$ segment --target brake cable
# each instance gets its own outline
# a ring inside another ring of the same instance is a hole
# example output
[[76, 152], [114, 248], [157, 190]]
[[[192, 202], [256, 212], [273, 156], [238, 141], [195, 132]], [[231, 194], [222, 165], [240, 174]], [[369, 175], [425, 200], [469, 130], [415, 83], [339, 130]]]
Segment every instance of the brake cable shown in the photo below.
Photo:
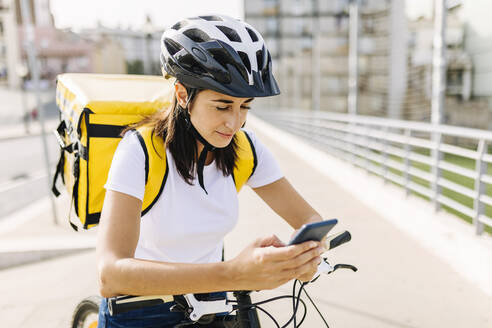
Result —
[[[314, 282], [321, 276], [319, 275], [309, 282], [301, 282], [296, 279], [293, 284], [292, 295], [286, 295], [274, 297], [263, 301], [257, 302], [240, 308], [246, 309], [249, 308], [257, 308], [269, 316], [274, 322], [277, 328], [284, 328], [288, 326], [294, 320], [294, 328], [297, 328], [301, 326], [305, 319], [307, 314], [307, 307], [305, 303], [301, 298], [302, 290], [306, 295], [311, 303], [318, 313], [323, 321], [326, 327], [329, 328], [329, 326], [319, 309], [305, 289], [305, 286], [310, 283]], [[259, 306], [259, 305], [275, 301], [284, 298], [292, 298], [293, 314], [287, 322], [286, 324], [281, 327], [271, 314]], [[329, 274], [339, 269], [349, 269], [355, 272], [358, 270], [355, 266], [347, 264], [337, 264], [331, 267], [324, 257], [323, 259], [324, 264], [327, 265], [325, 273]], [[304, 310], [303, 316], [301, 320], [297, 326], [296, 318], [299, 305], [299, 303], [302, 303]], [[300, 283], [300, 287], [296, 297], [296, 287], [297, 283]], [[233, 300], [228, 300], [228, 302], [238, 302]], [[238, 305], [235, 310], [239, 309]]]
[[[292, 322], [293, 318], [297, 313], [298, 308], [300, 302], [304, 308], [303, 315], [301, 322], [302, 324], [307, 314], [307, 307], [304, 301], [300, 298], [300, 294], [303, 289], [300, 289], [297, 296], [295, 295], [284, 295], [275, 297], [258, 302], [248, 305], [239, 307], [238, 305], [234, 311], [241, 309], [250, 309], [255, 308], [259, 309], [263, 312], [268, 315], [270, 319], [274, 322], [277, 328], [285, 328]], [[265, 304], [271, 302], [281, 299], [285, 299], [286, 298], [292, 298], [296, 305], [295, 312], [290, 318], [284, 326], [280, 326], [273, 316], [267, 311], [258, 305]], [[238, 301], [232, 300], [228, 300], [228, 302], [236, 302]], [[295, 284], [297, 280], [293, 283]], [[300, 326], [295, 326], [298, 327]]]

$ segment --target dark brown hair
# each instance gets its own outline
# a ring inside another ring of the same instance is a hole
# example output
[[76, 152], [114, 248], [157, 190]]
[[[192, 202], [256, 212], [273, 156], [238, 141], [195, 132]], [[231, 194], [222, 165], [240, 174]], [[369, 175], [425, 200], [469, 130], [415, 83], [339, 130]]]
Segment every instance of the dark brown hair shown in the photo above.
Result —
[[[169, 107], [144, 118], [140, 122], [130, 125], [123, 130], [121, 134], [123, 136], [128, 131], [144, 126], [151, 126], [153, 129], [152, 134], [163, 139], [165, 148], [168, 148], [172, 155], [178, 171], [181, 176], [188, 184], [192, 185], [196, 175], [196, 164], [199, 156], [196, 142], [197, 142], [190, 128], [190, 122], [187, 118], [187, 110], [179, 105], [174, 93], [172, 102]], [[214, 159], [219, 170], [221, 170], [224, 176], [228, 176], [232, 174], [234, 169], [237, 156], [236, 152], [237, 146], [235, 136], [227, 147], [216, 149], [213, 151]], [[195, 90], [192, 94], [188, 101], [188, 107], [192, 105], [194, 99], [199, 91]], [[190, 94], [191, 89], [187, 88], [188, 94]]]

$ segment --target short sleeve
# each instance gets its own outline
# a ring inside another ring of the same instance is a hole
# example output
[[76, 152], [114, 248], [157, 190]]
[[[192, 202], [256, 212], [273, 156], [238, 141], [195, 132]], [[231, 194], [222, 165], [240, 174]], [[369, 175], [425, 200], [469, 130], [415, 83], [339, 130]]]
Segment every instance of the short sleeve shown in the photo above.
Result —
[[257, 156], [257, 165], [255, 170], [251, 177], [248, 179], [247, 184], [252, 188], [256, 188], [264, 186], [269, 184], [278, 180], [284, 176], [276, 160], [273, 155], [267, 147], [256, 137], [254, 133], [248, 130], [245, 130], [252, 142]]
[[113, 157], [107, 180], [104, 189], [121, 192], [137, 198], [143, 200], [145, 189], [145, 155], [137, 135], [134, 131], [128, 131], [123, 137], [118, 146]]

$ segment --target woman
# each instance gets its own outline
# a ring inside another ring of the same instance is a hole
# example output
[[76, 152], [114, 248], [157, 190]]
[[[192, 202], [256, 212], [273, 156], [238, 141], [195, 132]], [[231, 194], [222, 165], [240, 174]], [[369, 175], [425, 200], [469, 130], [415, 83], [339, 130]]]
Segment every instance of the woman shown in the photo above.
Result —
[[[142, 201], [145, 188], [145, 157], [136, 132], [128, 128], [116, 151], [105, 187], [107, 191], [100, 222], [99, 239], [97, 247], [100, 289], [101, 295], [106, 298], [118, 295], [175, 295], [240, 290], [273, 289], [293, 279], [309, 281], [316, 271], [322, 251], [320, 243], [308, 242], [287, 247], [274, 235], [257, 239], [231, 260], [221, 262], [223, 237], [235, 226], [238, 214], [236, 188], [231, 177], [237, 157], [236, 135], [245, 123], [248, 110], [254, 98], [277, 95], [280, 91], [272, 74], [271, 58], [259, 33], [248, 24], [226, 16], [201, 16], [181, 21], [163, 33], [161, 57], [163, 75], [176, 77], [174, 100], [169, 109], [146, 119], [132, 128], [150, 126], [156, 136], [164, 140], [168, 169], [168, 176], [162, 193], [152, 208], [141, 217]], [[299, 195], [284, 177], [271, 154], [251, 132], [246, 132], [257, 156], [256, 169], [246, 182], [264, 201], [296, 230], [306, 223], [323, 220], [318, 213]], [[159, 306], [112, 316], [108, 314], [107, 303], [104, 299], [100, 309], [99, 327], [172, 327], [183, 318], [182, 314], [168, 311], [173, 302]]]

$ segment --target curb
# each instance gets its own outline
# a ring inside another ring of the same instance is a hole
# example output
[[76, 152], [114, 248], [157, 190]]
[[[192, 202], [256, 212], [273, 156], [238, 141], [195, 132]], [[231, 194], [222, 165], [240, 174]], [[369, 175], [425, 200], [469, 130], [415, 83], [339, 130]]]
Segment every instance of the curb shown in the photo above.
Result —
[[[0, 134], [0, 142], [30, 137], [36, 137], [42, 135], [40, 126], [38, 121], [37, 124], [31, 124], [31, 130], [34, 130], [29, 133], [25, 133], [25, 128], [23, 124], [18, 124], [14, 126], [6, 127], [2, 128], [8, 131]], [[50, 120], [45, 122], [45, 134], [50, 135], [57, 126], [59, 120]]]
[[8, 269], [22, 265], [34, 263], [43, 261], [51, 259], [74, 254], [82, 252], [94, 250], [96, 248], [90, 247], [91, 248], [65, 249], [37, 250], [23, 251], [15, 252], [0, 252], [0, 270]]
[[[96, 245], [97, 234], [82, 232], [76, 233], [69, 230], [53, 230], [48, 229], [48, 234], [41, 232], [33, 236], [22, 236], [22, 225], [27, 224], [35, 219], [41, 219], [51, 224], [48, 220], [50, 209], [50, 197], [44, 197], [29, 206], [15, 212], [0, 220], [0, 270], [6, 269], [17, 266], [52, 259], [58, 257], [70, 255], [77, 253], [94, 250]], [[59, 200], [61, 202], [68, 201], [65, 196]], [[21, 231], [21, 236], [16, 235], [16, 231]]]

